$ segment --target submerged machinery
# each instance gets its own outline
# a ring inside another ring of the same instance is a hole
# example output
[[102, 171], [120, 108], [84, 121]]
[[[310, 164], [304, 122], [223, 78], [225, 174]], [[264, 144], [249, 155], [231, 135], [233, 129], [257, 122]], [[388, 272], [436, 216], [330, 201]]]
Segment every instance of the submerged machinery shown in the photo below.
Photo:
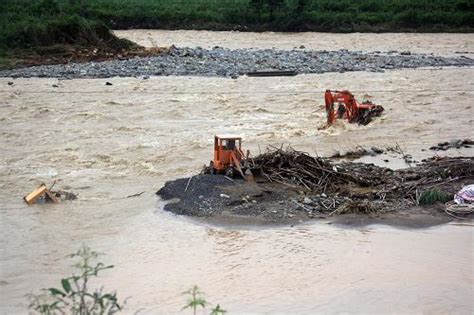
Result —
[[372, 117], [380, 116], [384, 109], [382, 106], [374, 104], [370, 101], [366, 100], [361, 103], [357, 102], [353, 94], [347, 90], [337, 91], [326, 90], [324, 98], [325, 98], [325, 103], [327, 115], [327, 121], [328, 125], [332, 124], [338, 119], [346, 119], [351, 123], [355, 122], [364, 125], [368, 124], [371, 121]]

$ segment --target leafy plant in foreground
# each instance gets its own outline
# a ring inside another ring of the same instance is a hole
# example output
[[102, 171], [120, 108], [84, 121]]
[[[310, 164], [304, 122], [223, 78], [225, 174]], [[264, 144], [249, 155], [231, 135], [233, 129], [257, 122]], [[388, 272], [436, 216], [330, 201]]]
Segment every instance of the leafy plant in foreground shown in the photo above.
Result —
[[201, 306], [199, 307], [205, 308], [205, 307], [208, 303], [202, 296], [201, 297], [202, 293], [199, 289], [196, 285], [190, 289], [184, 292], [183, 291], [183, 295], [189, 295], [187, 303], [182, 309], [183, 310], [189, 308], [193, 309], [193, 314], [195, 315], [198, 307]]
[[108, 293], [103, 291], [103, 288], [97, 289], [93, 291], [89, 288], [89, 282], [92, 278], [97, 277], [100, 271], [113, 268], [113, 265], [105, 265], [101, 262], [93, 263], [100, 254], [87, 247], [83, 247], [75, 253], [67, 256], [67, 257], [78, 260], [75, 266], [78, 270], [80, 274], [61, 279], [61, 288], [54, 288], [44, 289], [42, 294], [35, 295], [33, 294], [29, 295], [30, 304], [29, 308], [40, 314], [48, 315], [59, 314], [87, 315], [104, 314], [114, 314], [122, 310], [123, 305], [119, 304], [116, 293], [114, 292]]
[[221, 309], [219, 304], [218, 304], [212, 309], [211, 310], [211, 315], [222, 315], [226, 313], [227, 313], [227, 311], [223, 309]]
[[[198, 286], [195, 285], [190, 289], [184, 292], [183, 291], [183, 295], [187, 295], [188, 297], [187, 303], [182, 309], [182, 310], [187, 309], [189, 308], [193, 310], [193, 314], [196, 315], [196, 314], [198, 307], [202, 307], [204, 310], [206, 306], [210, 304], [210, 303], [205, 300], [202, 296], [203, 292], [199, 290]], [[211, 310], [211, 315], [222, 315], [226, 313], [227, 311], [221, 308], [219, 304], [218, 304], [212, 309]]]

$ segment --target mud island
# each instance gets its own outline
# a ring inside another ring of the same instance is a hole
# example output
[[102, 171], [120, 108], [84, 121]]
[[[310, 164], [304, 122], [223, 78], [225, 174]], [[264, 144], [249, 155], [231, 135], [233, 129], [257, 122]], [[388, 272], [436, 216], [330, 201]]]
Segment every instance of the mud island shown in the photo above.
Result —
[[254, 158], [254, 163], [258, 166], [251, 181], [219, 175], [202, 174], [167, 182], [157, 193], [162, 199], [170, 201], [165, 205], [165, 210], [178, 214], [204, 218], [214, 221], [256, 224], [291, 224], [310, 220], [333, 219], [338, 222], [349, 224], [382, 223], [411, 226], [429, 226], [451, 221], [455, 216], [447, 210], [444, 202], [451, 200], [455, 192], [474, 180], [474, 157], [435, 157], [424, 160], [415, 166], [395, 170], [370, 164], [347, 162], [336, 163], [334, 159], [317, 157], [288, 148], [269, 151]]

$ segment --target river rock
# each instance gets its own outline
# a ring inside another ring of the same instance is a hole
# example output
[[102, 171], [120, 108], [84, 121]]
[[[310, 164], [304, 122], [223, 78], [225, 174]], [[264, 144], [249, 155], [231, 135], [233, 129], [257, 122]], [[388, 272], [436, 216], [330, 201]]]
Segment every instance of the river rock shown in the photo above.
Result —
[[301, 73], [315, 73], [361, 71], [381, 72], [388, 69], [455, 66], [461, 67], [474, 65], [474, 59], [457, 57], [445, 57], [422, 54], [417, 54], [406, 51], [399, 53], [395, 50], [384, 53], [373, 53], [343, 49], [336, 51], [322, 51], [294, 49], [290, 50], [243, 48], [233, 50], [216, 46], [211, 49], [180, 47], [171, 46], [166, 52], [156, 56], [136, 58], [125, 60], [111, 60], [100, 62], [72, 63], [65, 65], [44, 65], [0, 71], [0, 77], [40, 77], [65, 79], [80, 78], [137, 77], [141, 76], [145, 78], [152, 75], [205, 76], [215, 76], [235, 78], [249, 72], [271, 70], [289, 70]]

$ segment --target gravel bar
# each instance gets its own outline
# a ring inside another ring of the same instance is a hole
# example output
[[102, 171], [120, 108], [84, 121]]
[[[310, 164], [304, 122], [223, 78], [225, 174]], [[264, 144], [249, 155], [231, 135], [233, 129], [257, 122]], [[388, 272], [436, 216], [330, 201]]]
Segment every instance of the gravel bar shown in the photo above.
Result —
[[173, 46], [165, 53], [151, 57], [138, 57], [126, 60], [112, 60], [101, 62], [73, 63], [57, 65], [44, 65], [0, 71], [0, 77], [39, 77], [69, 79], [78, 78], [89, 78], [130, 77], [160, 75], [229, 77], [235, 78], [248, 72], [273, 70], [290, 71], [295, 71], [302, 74], [315, 73], [360, 71], [381, 72], [388, 69], [414, 68], [425, 67], [445, 67], [449, 66], [462, 67], [474, 65], [474, 59], [463, 56], [457, 57], [443, 57], [430, 54], [417, 54], [406, 51], [373, 52], [351, 51], [344, 49], [336, 51], [318, 51], [302, 49], [285, 50], [267, 49], [239, 49], [233, 50], [216, 46], [212, 49], [194, 48], [178, 48]]

